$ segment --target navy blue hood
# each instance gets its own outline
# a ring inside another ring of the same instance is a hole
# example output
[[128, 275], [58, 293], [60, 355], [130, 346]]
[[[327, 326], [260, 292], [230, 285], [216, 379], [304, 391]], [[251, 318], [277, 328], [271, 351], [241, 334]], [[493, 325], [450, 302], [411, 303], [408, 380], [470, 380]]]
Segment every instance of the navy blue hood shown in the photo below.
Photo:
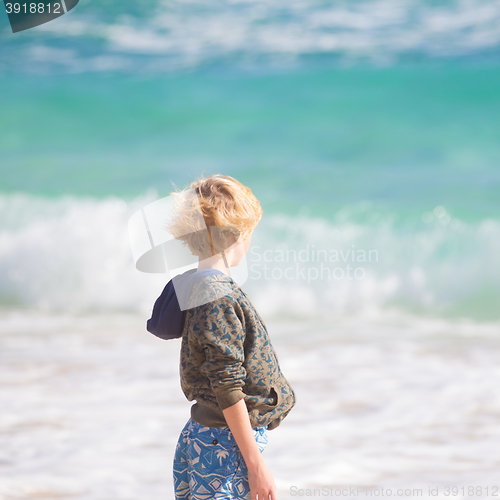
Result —
[[181, 310], [177, 295], [178, 293], [182, 301], [189, 295], [193, 285], [199, 280], [211, 275], [218, 274], [225, 274], [220, 271], [212, 269], [206, 269], [201, 271], [190, 270], [174, 278], [175, 282], [175, 288], [172, 280], [169, 281], [156, 301], [154, 305], [151, 318], [147, 322], [147, 330], [156, 336], [165, 340], [180, 338], [183, 330], [186, 312]]

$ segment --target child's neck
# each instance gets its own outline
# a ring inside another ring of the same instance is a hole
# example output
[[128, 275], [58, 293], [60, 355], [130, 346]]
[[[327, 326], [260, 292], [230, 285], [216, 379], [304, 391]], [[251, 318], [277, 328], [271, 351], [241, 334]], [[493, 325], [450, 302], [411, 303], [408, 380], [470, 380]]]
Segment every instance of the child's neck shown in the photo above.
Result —
[[200, 271], [206, 269], [213, 269], [218, 270], [224, 273], [224, 274], [228, 274], [228, 270], [225, 265], [224, 260], [219, 256], [217, 255], [212, 257], [205, 259], [199, 261], [197, 271]]

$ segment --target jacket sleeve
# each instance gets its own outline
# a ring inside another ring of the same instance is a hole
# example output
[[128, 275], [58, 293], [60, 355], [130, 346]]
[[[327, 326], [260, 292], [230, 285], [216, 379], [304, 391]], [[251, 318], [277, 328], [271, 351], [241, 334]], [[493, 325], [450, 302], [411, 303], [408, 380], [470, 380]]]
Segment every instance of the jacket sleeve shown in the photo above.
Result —
[[245, 357], [244, 351], [245, 329], [236, 311], [234, 302], [224, 297], [196, 308], [196, 318], [193, 328], [193, 336], [202, 347], [205, 354], [205, 360], [200, 368], [200, 372], [210, 380], [211, 387], [222, 410], [232, 406], [244, 398], [243, 388], [245, 384], [246, 371], [243, 365]]

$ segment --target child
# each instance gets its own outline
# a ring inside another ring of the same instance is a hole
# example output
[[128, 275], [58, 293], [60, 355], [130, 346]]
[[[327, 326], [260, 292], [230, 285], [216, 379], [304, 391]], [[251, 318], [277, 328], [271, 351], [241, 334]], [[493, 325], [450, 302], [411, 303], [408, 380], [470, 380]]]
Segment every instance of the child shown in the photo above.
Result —
[[[251, 190], [229, 176], [213, 175], [194, 182], [184, 190], [173, 194], [177, 215], [167, 225], [168, 231], [188, 246], [190, 251], [199, 258], [198, 268], [178, 276], [169, 282], [155, 304], [147, 327], [150, 332], [164, 339], [182, 337], [180, 360], [181, 387], [187, 399], [196, 402], [191, 408], [191, 416], [180, 434], [174, 457], [174, 487], [176, 500], [218, 499], [223, 500], [243, 499], [276, 500], [276, 485], [261, 455], [267, 443], [267, 430], [275, 429], [295, 405], [295, 393], [281, 371], [265, 325], [246, 295], [230, 276], [230, 268], [239, 264], [249, 248], [252, 232], [262, 216], [262, 210]], [[197, 219], [197, 214], [202, 214], [203, 224]]]

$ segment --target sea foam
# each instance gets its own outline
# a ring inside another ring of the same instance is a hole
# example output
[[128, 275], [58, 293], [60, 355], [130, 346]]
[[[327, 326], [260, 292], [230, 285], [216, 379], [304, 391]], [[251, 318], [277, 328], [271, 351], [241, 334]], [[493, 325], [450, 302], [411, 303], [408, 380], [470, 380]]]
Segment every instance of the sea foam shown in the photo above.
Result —
[[[243, 285], [258, 307], [270, 315], [288, 315], [302, 317], [337, 314], [376, 314], [384, 310], [402, 310], [490, 318], [495, 318], [494, 304], [500, 295], [500, 269], [497, 258], [500, 247], [500, 221], [485, 219], [476, 223], [466, 223], [458, 219], [446, 220], [446, 224], [437, 220], [412, 226], [398, 224], [393, 214], [377, 215], [372, 221], [356, 222], [350, 214], [350, 207], [343, 207], [332, 220], [303, 216], [294, 217], [280, 213], [266, 215], [254, 232], [251, 249], [247, 255], [248, 279]], [[53, 199], [24, 194], [5, 194], [0, 197], [0, 296], [3, 304], [65, 311], [106, 310], [133, 310], [147, 313], [169, 278], [166, 274], [144, 274], [135, 269], [130, 246], [127, 223], [131, 213], [158, 197], [154, 191], [132, 200], [110, 197], [100, 199], [67, 196]]]

